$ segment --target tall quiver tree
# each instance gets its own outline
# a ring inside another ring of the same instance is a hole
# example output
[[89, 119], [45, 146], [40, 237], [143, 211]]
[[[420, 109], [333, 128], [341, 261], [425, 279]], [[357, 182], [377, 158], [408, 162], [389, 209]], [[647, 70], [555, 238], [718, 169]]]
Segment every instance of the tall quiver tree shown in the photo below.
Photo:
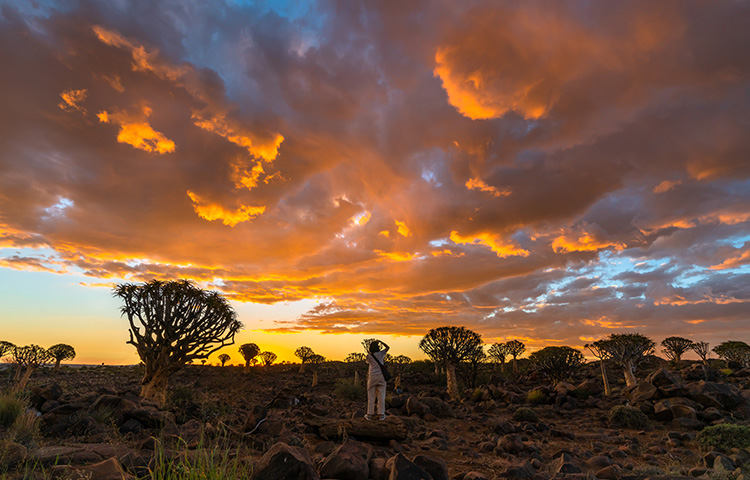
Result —
[[604, 349], [609, 357], [619, 364], [622, 367], [627, 386], [630, 387], [636, 384], [635, 371], [638, 365], [646, 356], [654, 353], [655, 346], [655, 342], [649, 338], [639, 333], [632, 333], [628, 334], [611, 334], [609, 338], [605, 340], [600, 344]]
[[584, 363], [584, 358], [581, 352], [569, 346], [549, 346], [530, 354], [529, 359], [532, 364], [537, 368], [554, 384], [567, 378]]
[[708, 357], [710, 353], [709, 347], [709, 343], [704, 341], [699, 342], [694, 342], [691, 346], [691, 348], [701, 360], [704, 366], [708, 366]]
[[589, 350], [593, 356], [599, 360], [605, 396], [609, 396], [611, 394], [611, 390], [608, 378], [605, 361], [609, 356], [605, 348], [604, 342], [607, 340], [600, 340], [590, 344], [586, 344], [585, 348]]
[[50, 358], [47, 350], [37, 345], [32, 344], [24, 347], [15, 347], [13, 350], [13, 360], [19, 367], [18, 373], [20, 374], [23, 369], [23, 371], [16, 388], [21, 391], [26, 385], [33, 372], [40, 366], [48, 362]]
[[481, 347], [482, 340], [479, 334], [463, 327], [448, 326], [430, 330], [420, 342], [419, 346], [422, 351], [432, 358], [443, 363], [445, 367], [447, 378], [447, 387], [450, 397], [457, 400], [459, 395], [456, 373], [456, 365], [465, 361]]
[[501, 372], [503, 372], [505, 363], [508, 353], [508, 349], [507, 344], [503, 343], [495, 343], [489, 347], [487, 355], [492, 362], [501, 364]]
[[673, 364], [677, 365], [681, 360], [683, 354], [692, 348], [693, 342], [688, 339], [680, 337], [669, 337], [660, 342], [663, 347], [662, 351]]
[[76, 354], [75, 349], [71, 345], [65, 344], [57, 344], [50, 347], [47, 351], [51, 358], [55, 360], [54, 370], [58, 371], [60, 368], [61, 361], [66, 360], [71, 360], [75, 358]]
[[513, 369], [516, 374], [518, 371], [518, 365], [517, 358], [524, 352], [526, 348], [524, 344], [518, 340], [514, 340], [508, 341], [505, 346], [507, 353], [513, 357]]
[[222, 348], [233, 344], [235, 335], [243, 326], [237, 319], [237, 314], [226, 299], [217, 292], [203, 290], [187, 280], [171, 281], [153, 280], [143, 284], [119, 284], [113, 290], [113, 295], [123, 300], [122, 314], [127, 315], [130, 325], [130, 339], [127, 343], [134, 345], [145, 366], [145, 372], [140, 393], [143, 398], [164, 402], [169, 377], [189, 362], [198, 359], [203, 359]]
[[239, 346], [239, 351], [243, 357], [245, 361], [245, 370], [249, 369], [251, 361], [260, 353], [260, 349], [257, 344], [253, 343], [247, 343]]
[[304, 373], [306, 364], [310, 362], [316, 355], [311, 348], [306, 346], [302, 346], [295, 350], [294, 355], [300, 359], [301, 363], [299, 373]]

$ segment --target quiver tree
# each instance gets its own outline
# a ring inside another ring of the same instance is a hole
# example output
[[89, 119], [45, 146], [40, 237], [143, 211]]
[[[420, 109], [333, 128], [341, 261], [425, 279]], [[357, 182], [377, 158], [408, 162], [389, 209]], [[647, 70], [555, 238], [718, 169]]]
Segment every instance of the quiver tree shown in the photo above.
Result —
[[27, 346], [19, 347], [15, 347], [12, 354], [14, 363], [18, 364], [19, 374], [23, 371], [16, 388], [21, 391], [26, 385], [34, 370], [43, 364], [48, 362], [51, 358], [45, 348], [33, 344]]
[[691, 346], [691, 348], [701, 360], [704, 366], [708, 366], [708, 357], [710, 353], [709, 347], [709, 343], [704, 341], [699, 342], [694, 342]]
[[392, 366], [393, 372], [395, 375], [394, 388], [400, 388], [402, 380], [402, 375], [409, 364], [411, 364], [412, 360], [410, 357], [403, 355], [399, 355], [392, 358], [390, 362]]
[[306, 346], [302, 346], [295, 350], [294, 355], [300, 359], [301, 363], [299, 373], [305, 373], [305, 365], [310, 362], [311, 359], [316, 355], [311, 348]]
[[476, 381], [483, 366], [487, 360], [487, 356], [484, 351], [483, 346], [480, 344], [467, 356], [465, 362], [461, 363], [462, 368], [465, 380], [470, 388], [476, 388]]
[[489, 347], [487, 355], [491, 362], [498, 363], [501, 365], [501, 372], [504, 371], [504, 366], [508, 353], [508, 349], [507, 344], [503, 343], [495, 343]]
[[260, 348], [254, 343], [247, 343], [239, 346], [239, 351], [243, 357], [245, 361], [245, 369], [249, 368], [250, 364], [260, 352]]
[[55, 364], [54, 368], [56, 371], [60, 369], [60, 365], [61, 361], [66, 360], [71, 360], [75, 358], [76, 354], [75, 349], [71, 345], [65, 344], [57, 344], [47, 349], [49, 356], [55, 360]]
[[600, 340], [590, 344], [586, 344], [585, 348], [589, 350], [593, 356], [599, 360], [605, 396], [609, 396], [611, 392], [610, 384], [609, 384], [605, 361], [609, 356], [605, 348], [604, 342], [607, 340]]
[[525, 350], [526, 348], [524, 344], [518, 340], [511, 340], [505, 344], [505, 348], [507, 349], [507, 353], [513, 357], [513, 368], [515, 373], [519, 372], [518, 371], [517, 357], [521, 355]]
[[750, 346], [746, 343], [742, 341], [725, 341], [713, 348], [713, 350], [719, 357], [727, 362], [727, 364], [738, 364], [745, 367], [750, 359]]
[[13, 350], [16, 348], [15, 345], [10, 342], [4, 341], [0, 341], [0, 358], [1, 358], [7, 355], [12, 354]]
[[366, 359], [366, 354], [359, 352], [355, 352], [347, 355], [345, 361], [354, 371], [354, 383], [359, 385], [359, 371], [360, 367], [364, 366]]
[[481, 348], [482, 340], [479, 334], [463, 327], [448, 326], [430, 330], [420, 342], [419, 346], [422, 351], [435, 361], [443, 364], [446, 370], [448, 394], [454, 399], [458, 399], [459, 395], [456, 374], [456, 365], [466, 361], [471, 355], [476, 353], [477, 348]]
[[533, 365], [545, 374], [545, 375], [554, 384], [567, 378], [584, 363], [584, 358], [581, 352], [573, 348], [566, 346], [549, 346], [532, 353], [529, 358]]
[[669, 337], [660, 342], [663, 347], [662, 351], [667, 357], [670, 360], [675, 364], [679, 363], [683, 354], [692, 348], [693, 342], [688, 339], [680, 337]]
[[639, 333], [634, 333], [630, 334], [611, 334], [608, 339], [597, 342], [606, 352], [609, 357], [622, 367], [626, 382], [627, 387], [635, 385], [636, 383], [635, 371], [638, 365], [646, 356], [654, 353], [655, 342], [649, 338]]
[[224, 353], [220, 355], [219, 354], [218, 358], [221, 363], [221, 366], [224, 367], [227, 361], [229, 361], [231, 358], [228, 354]]
[[258, 356], [260, 359], [263, 365], [267, 367], [273, 364], [277, 358], [276, 354], [270, 351], [263, 351], [265, 352], [261, 352]]
[[237, 314], [226, 299], [217, 292], [202, 290], [188, 280], [172, 281], [153, 280], [143, 284], [119, 284], [113, 290], [113, 294], [123, 300], [122, 314], [127, 315], [130, 325], [130, 339], [127, 343], [134, 345], [145, 366], [145, 373], [142, 380], [141, 397], [163, 402], [169, 376], [191, 361], [206, 358], [223, 347], [234, 344], [234, 335], [244, 326], [237, 319]]

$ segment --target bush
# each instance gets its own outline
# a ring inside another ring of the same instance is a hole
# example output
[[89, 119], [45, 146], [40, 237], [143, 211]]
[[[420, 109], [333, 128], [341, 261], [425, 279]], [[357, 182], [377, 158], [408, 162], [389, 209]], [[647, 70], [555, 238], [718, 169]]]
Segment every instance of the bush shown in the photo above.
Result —
[[6, 393], [0, 393], [0, 427], [8, 428], [12, 426], [16, 419], [20, 417], [26, 408], [26, 399], [25, 399], [14, 393], [4, 392]]
[[366, 399], [366, 388], [360, 384], [355, 384], [353, 380], [345, 378], [336, 379], [335, 390], [336, 395], [342, 398], [353, 401], [361, 401]]
[[615, 406], [610, 410], [609, 417], [609, 421], [614, 425], [626, 428], [639, 429], [644, 429], [648, 427], [650, 423], [646, 415], [637, 408], [630, 406]]
[[526, 407], [519, 407], [513, 414], [512, 418], [514, 421], [535, 423], [539, 421], [538, 416], [534, 410], [530, 408]]
[[531, 391], [527, 395], [527, 400], [528, 402], [536, 405], [544, 403], [547, 401], [547, 396], [541, 389], [536, 389]]
[[724, 451], [728, 451], [732, 448], [737, 448], [744, 449], [750, 447], [750, 427], [746, 426], [731, 424], [718, 424], [720, 425], [709, 426], [703, 429], [699, 434], [698, 439], [702, 447], [706, 448], [713, 447]]

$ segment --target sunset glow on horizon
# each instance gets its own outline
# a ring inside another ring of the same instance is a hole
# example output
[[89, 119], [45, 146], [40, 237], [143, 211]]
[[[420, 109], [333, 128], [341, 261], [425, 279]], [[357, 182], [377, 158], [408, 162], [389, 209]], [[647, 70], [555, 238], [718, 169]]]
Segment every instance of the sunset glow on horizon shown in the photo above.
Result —
[[520, 338], [530, 352], [548, 345], [581, 346], [609, 334], [636, 331], [657, 340], [674, 335], [716, 343], [750, 336], [750, 2], [665, 1], [597, 2], [568, 1], [368, 2], [307, 1], [49, 2], [0, 2], [0, 339], [20, 345], [67, 343], [77, 348], [75, 363], [131, 364], [138, 360], [111, 289], [115, 283], [184, 278], [229, 297], [245, 327], [227, 353], [240, 364], [239, 345], [250, 341], [290, 362], [301, 344], [335, 361], [360, 350], [363, 337], [385, 338], [395, 355], [425, 358], [416, 345], [429, 328], [460, 324], [481, 334], [486, 344]]

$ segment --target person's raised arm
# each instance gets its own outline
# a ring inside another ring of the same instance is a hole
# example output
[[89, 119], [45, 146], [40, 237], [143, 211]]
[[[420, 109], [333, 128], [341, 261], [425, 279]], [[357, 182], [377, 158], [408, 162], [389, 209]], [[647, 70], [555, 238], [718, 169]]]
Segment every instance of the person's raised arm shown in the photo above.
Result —
[[382, 346], [384, 347], [383, 351], [386, 353], [388, 352], [390, 347], [385, 343], [383, 341], [379, 341]]

